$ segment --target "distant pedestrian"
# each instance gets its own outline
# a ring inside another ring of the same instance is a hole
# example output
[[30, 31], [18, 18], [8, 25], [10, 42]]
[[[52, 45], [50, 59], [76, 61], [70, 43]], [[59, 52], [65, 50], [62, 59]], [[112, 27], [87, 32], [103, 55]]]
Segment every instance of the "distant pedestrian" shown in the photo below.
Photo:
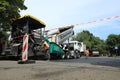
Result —
[[89, 49], [86, 49], [85, 54], [86, 55], [86, 59], [88, 59], [89, 53], [90, 55]]

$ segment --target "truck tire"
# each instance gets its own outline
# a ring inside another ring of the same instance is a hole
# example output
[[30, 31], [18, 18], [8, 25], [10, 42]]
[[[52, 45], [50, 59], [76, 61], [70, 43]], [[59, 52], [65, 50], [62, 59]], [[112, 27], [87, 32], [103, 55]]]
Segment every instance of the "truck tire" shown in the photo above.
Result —
[[80, 52], [77, 50], [75, 50], [76, 57], [77, 59], [80, 58]]
[[70, 59], [70, 55], [69, 52], [66, 52], [66, 58], [69, 59]]
[[74, 57], [72, 58], [76, 59], [77, 57], [76, 53], [74, 53]]
[[64, 54], [66, 54], [66, 59], [70, 59], [70, 54], [72, 54], [68, 51]]
[[78, 52], [77, 56], [78, 60], [80, 58], [80, 54]]
[[61, 57], [61, 59], [65, 59], [65, 54], [62, 54]]
[[80, 52], [77, 52], [76, 55], [77, 55], [77, 59], [79, 59], [81, 57]]

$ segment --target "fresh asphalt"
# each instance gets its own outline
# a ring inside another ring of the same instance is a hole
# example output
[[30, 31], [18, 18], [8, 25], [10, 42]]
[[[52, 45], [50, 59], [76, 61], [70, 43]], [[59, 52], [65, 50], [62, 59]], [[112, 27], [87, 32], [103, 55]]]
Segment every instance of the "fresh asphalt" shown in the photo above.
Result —
[[116, 67], [120, 68], [120, 57], [88, 57], [88, 59], [84, 58], [86, 57], [82, 57], [79, 59], [70, 59], [56, 60], [50, 60], [53, 62], [61, 62], [66, 64], [67, 63], [71, 63], [69, 64], [75, 63], [79, 64], [84, 63], [95, 65], [99, 65], [106, 66]]
[[[118, 57], [106, 57], [108, 56], [104, 57], [88, 57], [88, 58], [87, 60], [85, 56], [80, 57], [82, 58], [76, 59], [62, 59], [50, 60], [50, 62], [54, 62], [68, 64], [79, 64], [84, 63], [88, 64], [97, 65], [107, 66], [116, 67], [120, 68], [120, 56]], [[11, 58], [12, 59], [0, 57], [0, 61], [5, 60], [15, 60]], [[39, 61], [39, 60], [38, 59], [38, 61]], [[44, 60], [43, 59], [43, 61], [44, 61]]]

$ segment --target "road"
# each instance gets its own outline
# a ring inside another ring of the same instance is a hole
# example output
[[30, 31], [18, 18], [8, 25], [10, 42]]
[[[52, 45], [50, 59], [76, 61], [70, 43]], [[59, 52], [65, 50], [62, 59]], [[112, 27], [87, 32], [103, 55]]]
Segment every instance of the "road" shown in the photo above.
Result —
[[119, 80], [120, 78], [120, 59], [119, 57], [115, 58], [117, 57], [90, 57], [87, 59], [84, 58], [86, 57], [82, 57], [79, 59], [61, 60], [54, 60], [48, 61], [36, 60], [36, 63], [34, 64], [17, 64], [17, 61], [9, 60], [1, 60], [0, 63], [0, 80]]
[[63, 60], [53, 60], [51, 61], [56, 62], [69, 63], [78, 63], [76, 64], [85, 63], [95, 65], [100, 65], [107, 66], [116, 67], [120, 67], [120, 57], [90, 57], [87, 59], [84, 57], [79, 58], [81, 59], [71, 59], [67, 60], [69, 59]]

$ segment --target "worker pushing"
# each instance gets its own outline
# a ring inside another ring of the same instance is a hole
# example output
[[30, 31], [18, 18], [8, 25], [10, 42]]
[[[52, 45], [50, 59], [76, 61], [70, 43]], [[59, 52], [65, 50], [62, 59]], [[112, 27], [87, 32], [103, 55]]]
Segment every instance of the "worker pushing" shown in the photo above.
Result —
[[47, 42], [43, 40], [42, 39], [43, 47], [45, 50], [49, 50], [49, 46]]

